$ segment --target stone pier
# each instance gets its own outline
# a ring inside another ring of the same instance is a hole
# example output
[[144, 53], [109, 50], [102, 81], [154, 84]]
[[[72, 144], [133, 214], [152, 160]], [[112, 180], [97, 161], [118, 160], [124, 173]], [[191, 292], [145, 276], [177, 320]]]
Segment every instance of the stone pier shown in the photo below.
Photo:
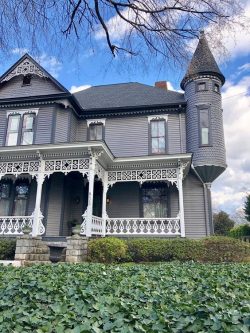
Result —
[[66, 262], [73, 263], [78, 263], [83, 262], [87, 260], [87, 246], [88, 240], [86, 237], [82, 237], [78, 235], [73, 235], [75, 236], [67, 237]]

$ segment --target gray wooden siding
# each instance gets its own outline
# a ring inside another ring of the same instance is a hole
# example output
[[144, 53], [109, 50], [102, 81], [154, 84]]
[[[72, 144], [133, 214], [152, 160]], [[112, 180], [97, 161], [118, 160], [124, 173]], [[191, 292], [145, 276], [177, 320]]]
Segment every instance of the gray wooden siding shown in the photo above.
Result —
[[177, 217], [177, 216], [179, 212], [179, 200], [178, 191], [176, 187], [171, 187], [170, 194], [170, 217]]
[[38, 113], [36, 120], [36, 127], [35, 138], [34, 140], [35, 144], [43, 144], [50, 143], [52, 138], [53, 117], [53, 115], [55, 111], [55, 107], [50, 106], [47, 106], [39, 108]]
[[23, 76], [20, 75], [15, 77], [8, 81], [4, 83], [0, 89], [0, 99], [19, 97], [39, 96], [42, 95], [57, 94], [62, 92], [55, 84], [48, 79], [42, 78], [36, 76], [32, 77], [30, 85], [25, 85], [24, 87], [22, 83], [23, 81]]
[[59, 236], [60, 234], [61, 222], [63, 214], [62, 209], [64, 202], [64, 175], [60, 173], [56, 173], [51, 176], [51, 182], [50, 189], [49, 191], [47, 200], [49, 201], [47, 215], [47, 220], [46, 235], [51, 236]]
[[76, 142], [77, 140], [77, 126], [78, 120], [76, 116], [73, 112], [74, 111], [71, 111], [70, 120], [70, 126], [69, 130], [70, 132], [69, 134], [70, 138], [70, 142]]
[[112, 188], [108, 191], [107, 195], [110, 199], [110, 204], [107, 205], [107, 213], [110, 218], [115, 217], [119, 218], [122, 217], [140, 217], [139, 200], [139, 196], [140, 190], [139, 183], [134, 182], [126, 183], [118, 183], [114, 184]]
[[27, 215], [31, 215], [33, 212], [35, 207], [36, 193], [37, 184], [36, 186], [36, 180], [33, 179], [30, 184], [29, 191], [28, 207], [27, 211]]
[[5, 139], [6, 141], [5, 135], [6, 137], [7, 121], [7, 112], [4, 110], [0, 110], [0, 146], [4, 146], [5, 144]]
[[148, 155], [148, 121], [147, 117], [128, 117], [126, 118], [110, 118], [106, 119], [105, 130], [105, 140], [114, 155], [118, 157], [137, 156]]
[[61, 109], [58, 108], [56, 112], [56, 116], [55, 135], [54, 142], [56, 143], [69, 142], [70, 140], [69, 129], [70, 131], [70, 123], [71, 113], [68, 109], [60, 108]]
[[193, 175], [189, 174], [185, 179], [183, 183], [184, 207], [184, 213], [186, 233], [186, 237], [191, 238], [201, 238], [207, 236], [206, 227], [206, 221], [204, 203], [204, 199], [203, 184]]
[[87, 141], [87, 124], [86, 120], [78, 120], [77, 127], [76, 137], [76, 141], [82, 142], [83, 141]]
[[180, 137], [181, 139], [180, 132], [179, 115], [177, 114], [172, 114], [168, 116], [168, 121], [167, 125], [168, 133], [168, 141], [167, 139], [168, 145], [168, 153], [171, 154], [181, 153], [181, 144]]

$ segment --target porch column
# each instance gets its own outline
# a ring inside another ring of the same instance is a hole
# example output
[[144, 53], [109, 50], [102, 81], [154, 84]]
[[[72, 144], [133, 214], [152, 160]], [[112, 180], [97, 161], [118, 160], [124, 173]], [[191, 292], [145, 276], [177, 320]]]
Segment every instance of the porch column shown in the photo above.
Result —
[[183, 168], [182, 164], [179, 165], [178, 180], [178, 185], [179, 203], [179, 211], [180, 223], [181, 233], [181, 237], [185, 237], [185, 227], [184, 214], [184, 210], [183, 193]]
[[41, 172], [42, 173], [39, 173], [36, 180], [37, 180], [36, 200], [35, 203], [35, 209], [32, 215], [33, 215], [33, 223], [32, 236], [34, 237], [43, 234], [45, 231], [45, 229], [42, 223], [43, 216], [41, 211], [40, 204], [41, 206], [42, 189], [43, 183], [45, 179], [45, 174]]
[[106, 232], [106, 227], [107, 211], [106, 212], [107, 196], [108, 187], [107, 178], [107, 172], [105, 172], [105, 175], [103, 181], [103, 187], [102, 204], [102, 209], [103, 229], [103, 237], [105, 236]]
[[93, 208], [93, 204], [94, 188], [95, 168], [96, 161], [96, 157], [92, 156], [91, 156], [90, 160], [88, 180], [89, 180], [88, 200], [87, 214], [86, 219], [86, 237], [91, 237], [92, 232], [91, 231], [92, 222]]

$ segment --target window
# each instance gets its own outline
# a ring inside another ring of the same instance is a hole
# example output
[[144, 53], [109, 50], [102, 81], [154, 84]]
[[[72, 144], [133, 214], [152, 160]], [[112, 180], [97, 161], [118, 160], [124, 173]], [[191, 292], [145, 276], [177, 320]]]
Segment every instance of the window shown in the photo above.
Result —
[[0, 183], [0, 216], [7, 216], [9, 215], [10, 205], [10, 201], [11, 183], [9, 182], [4, 181]]
[[203, 145], [209, 145], [210, 137], [210, 114], [208, 109], [200, 109], [199, 112], [200, 130], [200, 144]]
[[165, 185], [157, 185], [159, 186], [147, 184], [142, 189], [142, 193], [143, 213], [143, 217], [148, 218], [160, 218], [167, 217], [167, 186]]
[[166, 124], [165, 120], [153, 120], [150, 122], [151, 142], [151, 153], [154, 154], [162, 154], [166, 153], [166, 128], [165, 124]]
[[90, 124], [89, 127], [89, 140], [102, 140], [103, 138], [103, 124]]
[[214, 83], [214, 91], [218, 93], [220, 93], [220, 88], [219, 84]]
[[26, 212], [27, 200], [29, 191], [29, 187], [27, 182], [17, 182], [15, 186], [15, 195], [14, 206], [13, 215], [16, 216], [25, 216]]
[[24, 76], [23, 79], [23, 85], [25, 86], [26, 85], [30, 85], [31, 80], [31, 76], [32, 75], [28, 74]]
[[23, 113], [23, 115], [19, 114], [9, 115], [8, 119], [8, 123], [6, 139], [6, 146], [13, 146], [21, 144], [24, 145], [28, 145], [33, 143], [34, 129], [35, 117], [35, 113]]
[[197, 84], [197, 91], [202, 91], [206, 90], [206, 83], [205, 82], [201, 82]]
[[24, 114], [23, 118], [22, 131], [22, 137], [21, 144], [24, 145], [28, 145], [33, 143], [34, 127], [35, 114]]
[[8, 119], [8, 125], [6, 141], [6, 145], [8, 146], [12, 146], [17, 145], [18, 141], [18, 139], [19, 129], [21, 116], [18, 114], [16, 115], [10, 115]]

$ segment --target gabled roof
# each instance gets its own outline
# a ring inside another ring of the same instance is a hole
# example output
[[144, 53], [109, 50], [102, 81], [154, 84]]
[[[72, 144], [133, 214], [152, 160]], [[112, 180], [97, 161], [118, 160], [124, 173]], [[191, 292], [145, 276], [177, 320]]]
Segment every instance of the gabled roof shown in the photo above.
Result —
[[36, 75], [42, 77], [49, 78], [62, 92], [69, 93], [69, 91], [63, 86], [51, 75], [41, 66], [28, 54], [26, 53], [12, 66], [0, 77], [0, 83], [10, 80], [13, 77], [20, 75], [25, 75], [29, 74]]
[[186, 82], [186, 81], [199, 74], [200, 75], [212, 74], [216, 76], [221, 80], [222, 84], [224, 84], [225, 80], [224, 76], [221, 72], [210, 49], [206, 38], [204, 32], [201, 32], [199, 41], [190, 63], [187, 71], [181, 83], [181, 87], [183, 90]]
[[112, 84], [111, 85], [95, 86], [89, 88], [75, 93], [73, 95], [77, 100], [83, 109], [87, 110], [110, 109], [116, 108], [145, 107], [173, 104], [180, 104], [185, 102], [183, 93], [167, 90], [135, 82], [130, 83]]

